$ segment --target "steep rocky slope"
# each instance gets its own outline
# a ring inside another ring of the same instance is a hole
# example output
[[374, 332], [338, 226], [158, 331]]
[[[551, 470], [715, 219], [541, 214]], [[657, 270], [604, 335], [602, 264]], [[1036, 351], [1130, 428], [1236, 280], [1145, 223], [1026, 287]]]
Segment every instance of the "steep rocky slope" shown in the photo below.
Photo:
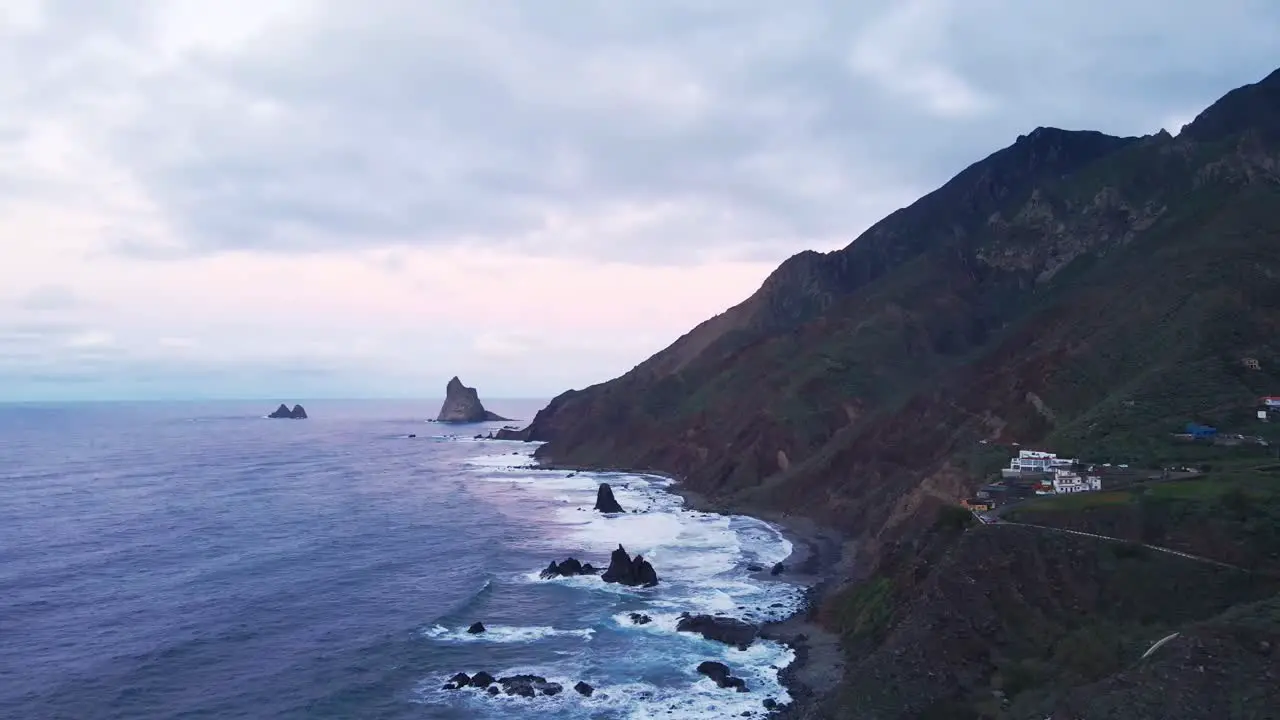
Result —
[[[1044, 718], [1058, 711], [1061, 718], [1149, 718], [1266, 717], [1274, 697], [1276, 663], [1270, 652], [1280, 627], [1274, 608], [1280, 581], [1133, 546], [1029, 528], [999, 525], [973, 528], [949, 544], [941, 555], [929, 561], [927, 576], [900, 602], [892, 601], [892, 591], [859, 592], [858, 602], [848, 603], [831, 622], [846, 634], [852, 663], [841, 691], [826, 702], [829, 716], [873, 719], [926, 718]], [[1142, 656], [1154, 643], [1174, 632], [1183, 633], [1144, 660]], [[1244, 627], [1229, 619], [1239, 616], [1254, 618], [1254, 627]], [[911, 582], [902, 572], [885, 583]], [[1213, 620], [1226, 611], [1227, 621]]]
[[[959, 459], [979, 439], [1049, 442], [1062, 449], [1148, 458], [1152, 441], [1192, 418], [1223, 422], [1246, 416], [1258, 394], [1280, 393], [1280, 154], [1280, 75], [1279, 70], [1257, 84], [1234, 90], [1173, 137], [1165, 132], [1137, 139], [1041, 127], [970, 167], [936, 191], [881, 221], [841, 251], [800, 253], [782, 264], [750, 299], [701, 325], [619, 379], [559, 396], [534, 419], [526, 436], [544, 441], [539, 457], [564, 464], [646, 468], [680, 474], [690, 486], [726, 504], [799, 511], [864, 538], [866, 552], [929, 523], [938, 505], [969, 492], [976, 480]], [[1258, 359], [1261, 370], [1246, 369], [1241, 360]]]

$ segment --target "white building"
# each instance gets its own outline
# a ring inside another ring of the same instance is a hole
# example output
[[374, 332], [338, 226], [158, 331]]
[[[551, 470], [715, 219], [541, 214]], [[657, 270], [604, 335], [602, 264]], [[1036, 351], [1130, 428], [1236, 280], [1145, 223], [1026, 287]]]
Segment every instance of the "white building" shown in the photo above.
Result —
[[1058, 494], [1074, 493], [1101, 490], [1101, 478], [1097, 476], [1087, 476], [1083, 477], [1076, 473], [1062, 470], [1056, 470], [1052, 481], [1053, 493]]
[[1033, 473], [1047, 473], [1055, 470], [1069, 468], [1077, 464], [1077, 459], [1059, 458], [1056, 454], [1047, 452], [1031, 450], [1020, 450], [1018, 456], [1012, 459], [1009, 466], [1006, 470], [1006, 474]]

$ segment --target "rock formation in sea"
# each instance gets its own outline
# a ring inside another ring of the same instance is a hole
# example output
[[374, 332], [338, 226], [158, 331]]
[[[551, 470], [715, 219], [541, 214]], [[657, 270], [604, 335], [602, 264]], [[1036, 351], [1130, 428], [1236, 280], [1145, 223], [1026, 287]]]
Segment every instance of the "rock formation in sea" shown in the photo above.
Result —
[[304, 408], [300, 404], [296, 404], [291, 411], [286, 404], [282, 404], [267, 417], [277, 419], [307, 419], [307, 414]]
[[[461, 672], [457, 673], [442, 686], [446, 690], [461, 690], [467, 688], [474, 688], [490, 695], [503, 694], [531, 698], [537, 696], [554, 696], [563, 692], [563, 686], [540, 676], [525, 674], [496, 678], [488, 672], [481, 671], [471, 676]], [[591, 696], [595, 688], [580, 680], [573, 688], [583, 696]]]
[[446, 397], [436, 421], [451, 423], [471, 423], [510, 420], [485, 409], [478, 396], [477, 389], [465, 386], [456, 375], [448, 383], [446, 387]]
[[734, 688], [739, 692], [748, 692], [744, 679], [732, 676], [729, 667], [722, 663], [715, 661], [703, 661], [697, 668], [697, 672], [711, 678], [720, 688]]
[[640, 555], [632, 559], [623, 546], [619, 545], [618, 549], [612, 552], [610, 564], [601, 579], [608, 583], [617, 583], [625, 585], [650, 587], [658, 585], [658, 577], [652, 565]]
[[704, 638], [745, 649], [754, 641], [759, 631], [758, 626], [733, 618], [705, 615], [691, 615], [684, 613], [677, 623], [677, 631], [701, 634]]
[[486, 631], [486, 629], [482, 622], [477, 621], [468, 628], [467, 632], [471, 634], [477, 634], [482, 633]]
[[601, 483], [598, 490], [597, 498], [594, 509], [604, 513], [621, 513], [625, 512], [615, 498], [609, 483]]
[[599, 571], [589, 563], [582, 563], [575, 558], [570, 557], [559, 563], [553, 561], [540, 574], [541, 579], [552, 579], [558, 577], [570, 577], [580, 575], [594, 575]]

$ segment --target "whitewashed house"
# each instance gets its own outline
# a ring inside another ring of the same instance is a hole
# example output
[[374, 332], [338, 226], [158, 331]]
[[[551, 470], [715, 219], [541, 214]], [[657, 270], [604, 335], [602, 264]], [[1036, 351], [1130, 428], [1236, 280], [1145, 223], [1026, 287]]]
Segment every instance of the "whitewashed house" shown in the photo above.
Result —
[[1074, 472], [1062, 470], [1055, 470], [1052, 482], [1053, 494], [1060, 494], [1076, 493], [1101, 490], [1101, 476], [1082, 476]]

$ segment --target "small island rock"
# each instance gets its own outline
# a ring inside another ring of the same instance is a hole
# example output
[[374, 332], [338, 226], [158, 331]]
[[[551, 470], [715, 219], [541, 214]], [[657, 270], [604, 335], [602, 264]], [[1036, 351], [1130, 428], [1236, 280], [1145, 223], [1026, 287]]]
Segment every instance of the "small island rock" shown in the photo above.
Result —
[[468, 628], [467, 632], [471, 634], [477, 634], [482, 633], [486, 631], [486, 629], [482, 622], [477, 621]]
[[300, 404], [296, 404], [291, 411], [286, 404], [282, 404], [267, 417], [274, 419], [307, 419], [307, 415], [305, 410]]
[[446, 387], [446, 397], [436, 421], [450, 423], [469, 423], [510, 420], [485, 409], [479, 399], [477, 389], [464, 386], [456, 375], [448, 383]]

